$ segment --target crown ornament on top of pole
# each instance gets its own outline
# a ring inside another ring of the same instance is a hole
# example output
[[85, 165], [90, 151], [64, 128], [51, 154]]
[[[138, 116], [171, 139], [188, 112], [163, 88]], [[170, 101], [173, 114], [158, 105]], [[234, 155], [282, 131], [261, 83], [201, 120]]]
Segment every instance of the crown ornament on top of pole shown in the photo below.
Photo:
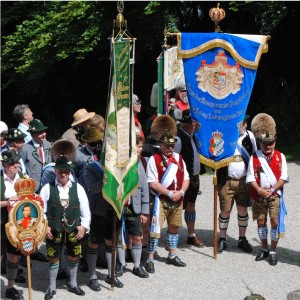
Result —
[[211, 19], [215, 24], [215, 32], [222, 32], [218, 24], [220, 21], [224, 19], [226, 14], [224, 10], [221, 8], [220, 7], [220, 2], [219, 4], [218, 2], [217, 7], [211, 8], [209, 11], [209, 15]]

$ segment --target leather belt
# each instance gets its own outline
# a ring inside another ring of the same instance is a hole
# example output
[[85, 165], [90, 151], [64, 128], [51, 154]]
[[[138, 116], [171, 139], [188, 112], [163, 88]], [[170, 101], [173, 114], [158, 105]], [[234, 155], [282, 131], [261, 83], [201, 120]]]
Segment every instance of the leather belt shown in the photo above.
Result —
[[232, 161], [235, 162], [239, 162], [243, 161], [243, 157], [240, 155], [235, 155], [232, 157]]
[[227, 177], [229, 180], [240, 181], [241, 179], [245, 179], [247, 177], [245, 176], [238, 178], [234, 178], [229, 176]]

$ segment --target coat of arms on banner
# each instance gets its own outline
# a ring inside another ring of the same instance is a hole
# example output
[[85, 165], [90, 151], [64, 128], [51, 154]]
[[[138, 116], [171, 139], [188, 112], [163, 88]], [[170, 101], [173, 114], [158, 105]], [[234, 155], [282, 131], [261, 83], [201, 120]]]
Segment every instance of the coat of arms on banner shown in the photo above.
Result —
[[39, 245], [45, 238], [47, 226], [47, 220], [44, 219], [43, 202], [40, 197], [34, 194], [36, 184], [34, 180], [30, 178], [21, 178], [15, 182], [14, 187], [20, 200], [14, 202], [9, 204], [9, 220], [5, 227], [7, 236], [12, 245], [21, 251], [25, 255], [29, 255], [35, 251]]
[[217, 156], [221, 155], [224, 151], [223, 144], [224, 146], [224, 140], [222, 139], [223, 135], [221, 132], [215, 131], [217, 132], [213, 132], [212, 135], [213, 136], [210, 140], [210, 145], [209, 149], [210, 153], [217, 157]]
[[211, 96], [217, 99], [223, 99], [231, 94], [236, 94], [240, 89], [242, 83], [242, 79], [244, 76], [240, 67], [238, 63], [232, 66], [227, 63], [227, 57], [223, 50], [220, 50], [215, 57], [215, 61], [211, 64], [207, 64], [206, 60], [202, 60], [202, 64], [196, 73], [197, 77], [198, 84], [198, 88], [204, 92], [208, 92]]

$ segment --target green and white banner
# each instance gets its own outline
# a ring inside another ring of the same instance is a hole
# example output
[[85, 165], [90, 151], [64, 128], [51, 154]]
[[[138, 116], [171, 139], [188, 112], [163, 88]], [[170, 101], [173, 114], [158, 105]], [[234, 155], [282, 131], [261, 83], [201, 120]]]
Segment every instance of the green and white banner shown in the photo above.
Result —
[[123, 208], [125, 201], [135, 192], [139, 181], [138, 170], [138, 159], [136, 149], [136, 140], [135, 127], [132, 109], [130, 104], [132, 92], [130, 86], [130, 41], [117, 41], [112, 44], [113, 50], [112, 62], [114, 71], [109, 104], [106, 122], [105, 138], [101, 161], [104, 172], [103, 185], [102, 193], [104, 197], [112, 206], [120, 220]]

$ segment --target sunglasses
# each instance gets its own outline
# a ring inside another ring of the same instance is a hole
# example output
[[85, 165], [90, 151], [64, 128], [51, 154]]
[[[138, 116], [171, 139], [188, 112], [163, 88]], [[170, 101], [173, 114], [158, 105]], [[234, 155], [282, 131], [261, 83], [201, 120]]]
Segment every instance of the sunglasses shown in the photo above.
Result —
[[267, 146], [271, 146], [276, 142], [274, 141], [270, 142], [266, 142], [262, 143], [263, 145], [267, 147]]

